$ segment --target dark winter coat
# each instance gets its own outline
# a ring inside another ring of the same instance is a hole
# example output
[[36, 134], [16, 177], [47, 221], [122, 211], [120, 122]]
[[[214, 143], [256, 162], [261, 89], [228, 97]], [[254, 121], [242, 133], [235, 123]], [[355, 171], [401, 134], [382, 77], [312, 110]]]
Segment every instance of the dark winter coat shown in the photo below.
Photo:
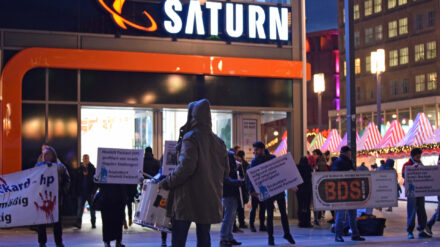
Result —
[[337, 160], [333, 163], [331, 167], [331, 171], [347, 171], [354, 170], [353, 164], [351, 160], [347, 157], [341, 154]]

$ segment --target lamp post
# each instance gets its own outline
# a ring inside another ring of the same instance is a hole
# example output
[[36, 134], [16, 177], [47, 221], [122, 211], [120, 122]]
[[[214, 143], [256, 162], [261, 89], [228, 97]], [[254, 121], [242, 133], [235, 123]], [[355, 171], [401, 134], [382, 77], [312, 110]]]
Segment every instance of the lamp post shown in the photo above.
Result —
[[383, 72], [385, 72], [385, 50], [383, 49], [379, 49], [376, 51], [371, 52], [371, 73], [376, 75], [376, 81], [377, 93], [376, 97], [377, 103], [377, 124], [379, 132], [381, 132], [381, 81], [381, 77]]
[[323, 73], [313, 74], [314, 88], [314, 92], [318, 94], [318, 126], [321, 132], [322, 130], [322, 94], [325, 90], [325, 78]]

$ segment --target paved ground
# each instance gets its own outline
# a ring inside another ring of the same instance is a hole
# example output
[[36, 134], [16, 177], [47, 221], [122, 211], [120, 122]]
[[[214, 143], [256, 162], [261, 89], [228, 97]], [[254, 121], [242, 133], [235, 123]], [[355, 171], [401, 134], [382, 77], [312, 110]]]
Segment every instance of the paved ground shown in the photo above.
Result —
[[[387, 226], [383, 237], [366, 237], [367, 241], [362, 243], [352, 242], [348, 236], [345, 243], [334, 243], [334, 236], [329, 230], [330, 225], [323, 222], [321, 227], [316, 227], [312, 229], [302, 229], [296, 227], [297, 221], [291, 220], [291, 231], [297, 243], [296, 246], [311, 246], [315, 247], [342, 246], [360, 246], [358, 245], [379, 247], [392, 246], [440, 246], [440, 222], [433, 227], [434, 238], [427, 240], [407, 240], [405, 229], [406, 221], [406, 202], [399, 202], [399, 208], [394, 208], [393, 212], [380, 212], [375, 209], [374, 214], [378, 216], [382, 216], [387, 218]], [[85, 214], [83, 228], [79, 230], [72, 228], [68, 228], [64, 230], [64, 242], [66, 247], [99, 247], [103, 246], [101, 239], [101, 232], [100, 219], [97, 229], [92, 229], [88, 221], [88, 214]], [[155, 247], [160, 246], [160, 233], [134, 225], [124, 232], [124, 242], [127, 247]], [[21, 229], [0, 230], [0, 246], [14, 246], [18, 247], [31, 246], [37, 246], [37, 238], [36, 233], [26, 229], [20, 228]], [[236, 239], [243, 242], [243, 246], [254, 247], [258, 247], [267, 246], [267, 235], [264, 233], [251, 233], [248, 229], [243, 233], [235, 234]], [[276, 244], [279, 246], [290, 246], [282, 237], [282, 230], [279, 222], [276, 222], [275, 237]], [[218, 246], [220, 225], [214, 225], [212, 232], [212, 246]], [[189, 238], [187, 244], [188, 247], [196, 246], [194, 226], [190, 231]], [[433, 214], [437, 204], [427, 203], [427, 213], [429, 218]], [[54, 246], [51, 231], [48, 229], [48, 246]]]

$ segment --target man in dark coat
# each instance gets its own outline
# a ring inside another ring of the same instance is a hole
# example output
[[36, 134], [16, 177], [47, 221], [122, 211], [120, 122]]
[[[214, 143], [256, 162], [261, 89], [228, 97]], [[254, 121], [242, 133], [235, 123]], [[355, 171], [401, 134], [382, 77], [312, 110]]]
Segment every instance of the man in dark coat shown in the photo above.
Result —
[[83, 161], [78, 169], [77, 168], [76, 175], [77, 180], [76, 187], [78, 193], [77, 219], [75, 225], [77, 228], [81, 229], [82, 221], [82, 216], [83, 214], [86, 200], [90, 207], [91, 222], [92, 228], [96, 228], [96, 215], [95, 210], [93, 206], [93, 197], [97, 190], [97, 186], [93, 180], [96, 170], [94, 166], [91, 162], [88, 154], [83, 154]]
[[[268, 240], [268, 244], [272, 246], [276, 244], [274, 243], [273, 230], [273, 221], [274, 203], [276, 200], [281, 216], [281, 220], [283, 228], [284, 233], [284, 237], [289, 243], [294, 244], [295, 242], [291, 234], [287, 215], [286, 208], [285, 191], [264, 201], [267, 211], [267, 224]], [[255, 167], [272, 159], [276, 158], [275, 156], [270, 154], [266, 148], [265, 150], [265, 144], [260, 141], [256, 141], [253, 145], [255, 157], [251, 163], [251, 168]], [[258, 198], [259, 195], [256, 192], [252, 184], [250, 182], [249, 186], [250, 192], [252, 196]]]
[[[357, 227], [356, 218], [357, 213], [356, 208], [352, 210], [337, 210], [336, 212], [335, 233], [336, 231], [335, 240], [337, 242], [344, 242], [343, 236], [344, 230], [344, 223], [346, 220], [347, 213], [348, 215], [348, 220], [350, 227], [352, 231], [352, 241], [365, 241], [365, 239], [361, 237], [359, 231]], [[331, 171], [347, 171], [356, 170], [351, 159], [351, 149], [347, 146], [342, 146], [340, 153], [340, 157], [332, 164]]]
[[145, 150], [143, 164], [143, 172], [149, 174], [150, 176], [154, 176], [158, 173], [161, 166], [160, 162], [156, 159], [155, 159], [153, 155], [152, 148], [150, 147], [146, 147]]

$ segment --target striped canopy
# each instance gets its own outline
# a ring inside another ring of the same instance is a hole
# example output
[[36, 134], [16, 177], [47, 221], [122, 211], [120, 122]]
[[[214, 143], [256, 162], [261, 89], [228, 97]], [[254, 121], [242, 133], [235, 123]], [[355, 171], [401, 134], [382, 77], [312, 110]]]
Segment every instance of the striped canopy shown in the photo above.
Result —
[[440, 143], [440, 126], [429, 139], [428, 137], [428, 140], [424, 143], [429, 144], [433, 144]]
[[326, 140], [326, 138], [325, 138], [320, 134], [322, 133], [318, 133], [311, 143], [309, 148], [308, 151], [311, 152], [316, 149], [320, 149]]
[[[346, 132], [342, 140], [336, 149], [336, 152], [339, 152], [342, 147], [348, 145], [347, 142], [347, 134]], [[356, 130], [356, 143], [359, 143], [360, 139], [359, 133]]]
[[393, 147], [405, 137], [405, 133], [402, 127], [399, 122], [400, 121], [394, 120], [391, 124], [389, 128], [380, 142], [376, 145], [375, 149], [386, 148], [388, 148]]
[[394, 146], [416, 146], [424, 144], [428, 139], [428, 138], [432, 136], [434, 131], [432, 126], [428, 119], [424, 113], [419, 113], [416, 117], [414, 121], [413, 125], [403, 139]]
[[342, 140], [337, 130], [336, 129], [332, 129], [326, 141], [321, 148], [321, 151], [324, 152], [328, 150], [329, 151], [333, 153], [335, 152], [339, 152], [340, 148], [339, 150], [337, 149]]
[[283, 156], [281, 155], [287, 154], [287, 138], [286, 138], [282, 139], [282, 140], [279, 145], [276, 149], [273, 154], [278, 157], [279, 156]]
[[376, 125], [372, 122], [370, 122], [364, 132], [357, 146], [357, 151], [370, 150], [375, 148], [377, 144], [381, 141], [382, 137]]

